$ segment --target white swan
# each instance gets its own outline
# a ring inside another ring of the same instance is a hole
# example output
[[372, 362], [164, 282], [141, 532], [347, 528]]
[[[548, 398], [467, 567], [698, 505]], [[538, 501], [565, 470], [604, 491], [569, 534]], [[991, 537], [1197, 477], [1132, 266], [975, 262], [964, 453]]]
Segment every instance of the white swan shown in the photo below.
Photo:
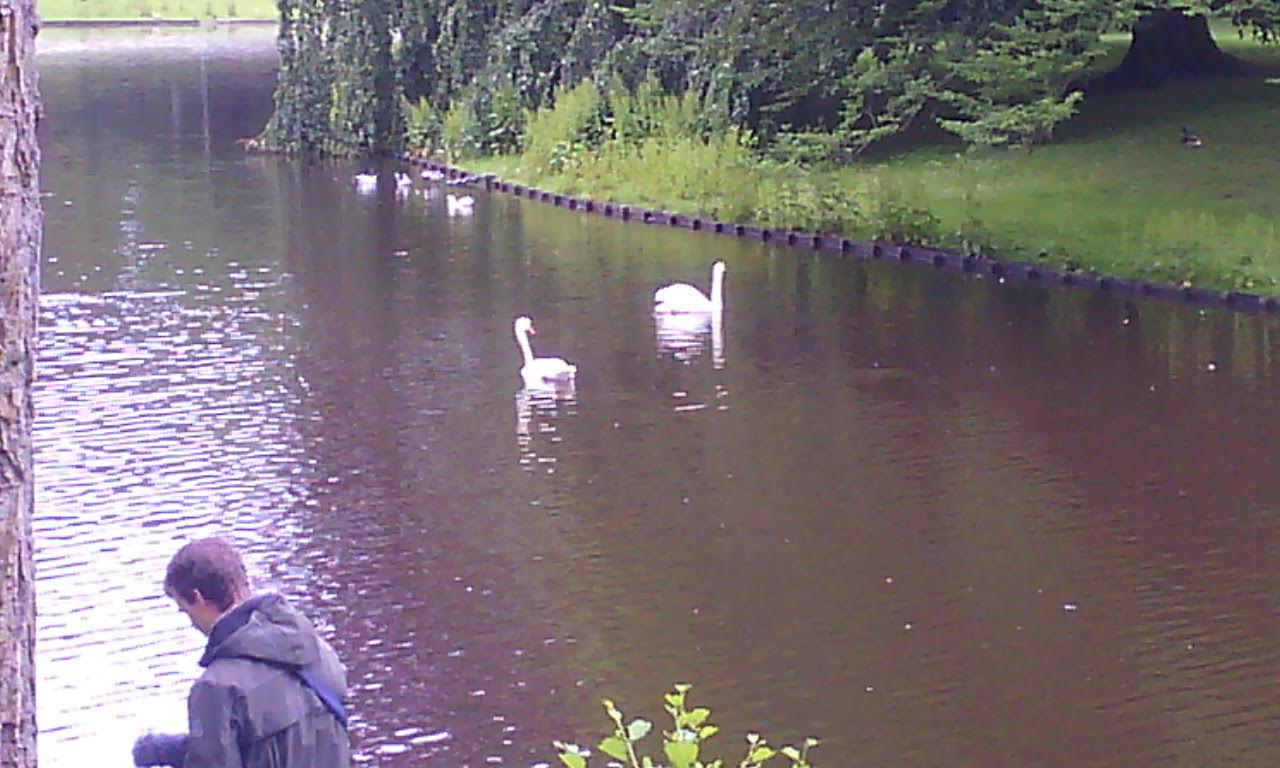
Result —
[[443, 171], [432, 169], [426, 169], [421, 172], [421, 176], [424, 180], [432, 182], [440, 182], [445, 180], [446, 176]]
[[726, 270], [725, 262], [719, 261], [712, 266], [712, 279], [711, 294], [709, 298], [692, 285], [681, 283], [672, 284], [659, 289], [654, 293], [654, 311], [661, 314], [698, 313], [719, 312], [722, 308], [723, 281]]
[[534, 357], [528, 335], [536, 333], [530, 318], [522, 316], [516, 319], [513, 327], [516, 338], [522, 352], [524, 364], [520, 372], [527, 388], [542, 388], [559, 385], [572, 385], [576, 375], [576, 367], [561, 358], [547, 357], [538, 358]]
[[353, 178], [353, 183], [358, 193], [365, 194], [370, 194], [376, 191], [377, 187], [377, 175], [373, 173], [358, 173]]
[[396, 172], [394, 176], [396, 187], [396, 191], [398, 195], [407, 195], [412, 191], [413, 185], [411, 177], [406, 173], [400, 172]]
[[468, 216], [472, 214], [474, 209], [474, 198], [470, 196], [456, 196], [449, 193], [446, 197], [447, 212], [449, 216]]

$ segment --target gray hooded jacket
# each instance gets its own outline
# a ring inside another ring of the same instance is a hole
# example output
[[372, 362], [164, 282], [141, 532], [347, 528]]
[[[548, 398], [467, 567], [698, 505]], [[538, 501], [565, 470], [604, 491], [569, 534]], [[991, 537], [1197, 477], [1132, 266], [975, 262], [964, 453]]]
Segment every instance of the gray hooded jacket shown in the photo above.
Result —
[[213, 629], [200, 664], [207, 669], [193, 686], [188, 699], [189, 732], [184, 768], [350, 768], [350, 748], [346, 729], [312, 690], [287, 668], [306, 668], [341, 698], [346, 694], [345, 671], [335, 652], [316, 632], [310, 621], [278, 594], [257, 597], [224, 616]]

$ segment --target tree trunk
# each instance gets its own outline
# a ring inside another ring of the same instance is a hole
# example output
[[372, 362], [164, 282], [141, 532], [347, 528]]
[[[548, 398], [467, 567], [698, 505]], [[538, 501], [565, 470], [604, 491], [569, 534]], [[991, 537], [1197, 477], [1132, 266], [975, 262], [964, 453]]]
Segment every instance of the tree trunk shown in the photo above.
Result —
[[34, 0], [0, 0], [0, 580], [0, 768], [34, 768], [36, 762], [34, 651], [35, 620], [34, 571], [31, 521], [34, 493], [32, 470], [32, 393], [37, 317], [38, 265], [42, 225], [38, 173], [40, 157], [35, 133], [39, 115], [39, 99], [34, 60], [34, 42], [38, 24]]
[[1245, 63], [1223, 52], [1214, 41], [1205, 15], [1190, 16], [1178, 11], [1155, 11], [1141, 18], [1133, 29], [1131, 45], [1119, 67], [1102, 79], [1104, 83], [1123, 87], [1158, 88], [1174, 79], [1211, 76], [1237, 76], [1250, 71]]

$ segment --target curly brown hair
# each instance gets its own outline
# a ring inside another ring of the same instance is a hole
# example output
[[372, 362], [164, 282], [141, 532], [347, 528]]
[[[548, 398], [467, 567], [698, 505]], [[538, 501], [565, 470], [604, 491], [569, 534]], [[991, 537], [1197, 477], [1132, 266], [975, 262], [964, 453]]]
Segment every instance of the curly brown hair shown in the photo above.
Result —
[[172, 557], [167, 567], [164, 585], [166, 593], [182, 597], [187, 602], [194, 601], [196, 590], [205, 599], [225, 611], [249, 593], [249, 581], [242, 559], [234, 547], [224, 539], [215, 537], [190, 541]]

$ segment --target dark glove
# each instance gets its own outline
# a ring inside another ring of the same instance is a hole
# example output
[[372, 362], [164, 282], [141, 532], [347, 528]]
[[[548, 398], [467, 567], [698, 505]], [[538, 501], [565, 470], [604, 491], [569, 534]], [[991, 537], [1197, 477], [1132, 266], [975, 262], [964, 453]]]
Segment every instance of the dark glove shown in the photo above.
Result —
[[137, 738], [133, 746], [132, 753], [135, 766], [171, 766], [175, 768], [182, 768], [186, 756], [188, 736], [184, 734], [165, 734], [147, 733]]

